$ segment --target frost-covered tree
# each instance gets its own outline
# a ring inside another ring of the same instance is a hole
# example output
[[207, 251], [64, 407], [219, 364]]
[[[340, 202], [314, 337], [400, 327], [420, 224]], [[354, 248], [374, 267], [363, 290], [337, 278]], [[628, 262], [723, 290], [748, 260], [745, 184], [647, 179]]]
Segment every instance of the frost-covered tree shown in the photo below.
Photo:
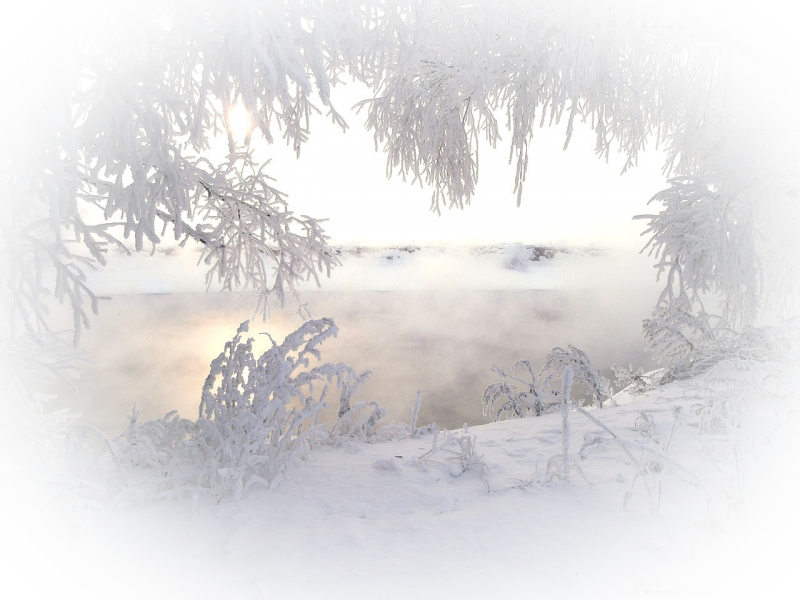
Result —
[[[270, 295], [284, 301], [298, 281], [325, 273], [337, 262], [327, 251], [325, 236], [317, 220], [294, 215], [252, 154], [236, 146], [229, 132], [230, 156], [226, 164], [213, 165], [201, 155], [214, 131], [226, 129], [232, 104], [242, 102], [267, 140], [279, 132], [298, 149], [306, 134], [313, 80], [325, 104], [339, 54], [354, 57], [359, 20], [345, 8], [307, 3], [184, 1], [63, 0], [54, 4], [18, 34], [0, 53], [0, 348], [4, 380], [24, 379], [11, 410], [4, 409], [0, 438], [21, 418], [34, 430], [54, 428], [42, 410], [32, 411], [25, 403], [39, 403], [30, 390], [28, 372], [12, 368], [16, 356], [6, 359], [7, 350], [29, 340], [46, 351], [51, 330], [47, 300], [52, 297], [73, 308], [75, 343], [99, 300], [86, 283], [85, 270], [105, 263], [108, 249], [139, 250], [159, 244], [165, 235], [201, 244], [210, 282], [216, 278], [224, 289], [247, 284], [258, 290], [265, 310]], [[3, 465], [48, 457], [49, 445], [34, 444], [39, 450], [2, 454]]]
[[687, 306], [677, 301], [672, 306], [660, 302], [651, 318], [645, 320], [644, 325], [645, 336], [656, 360], [665, 366], [658, 375], [658, 380], [663, 383], [678, 379], [689, 378], [705, 371], [724, 360], [731, 360], [737, 362], [779, 360], [787, 355], [798, 338], [797, 324], [795, 320], [782, 323], [780, 327], [763, 325], [759, 326], [746, 325], [736, 330], [721, 316], [707, 313], [699, 300], [695, 299], [693, 304]]
[[[763, 303], [781, 304], [797, 289], [797, 152], [785, 140], [785, 117], [771, 124], [763, 107], [782, 103], [782, 96], [766, 97], [728, 75], [745, 72], [753, 47], [727, 41], [701, 3], [628, 2], [553, 0], [461, 3], [451, 0], [192, 0], [114, 6], [97, 2], [48, 14], [27, 49], [34, 62], [10, 76], [30, 83], [34, 98], [13, 99], [15, 109], [36, 117], [12, 126], [3, 148], [0, 198], [3, 214], [0, 255], [5, 320], [0, 331], [3, 353], [19, 356], [23, 347], [52, 348], [60, 336], [51, 313], [53, 303], [67, 305], [74, 316], [72, 331], [75, 341], [98, 307], [98, 299], [86, 283], [86, 270], [103, 266], [110, 247], [132, 252], [156, 248], [168, 235], [182, 243], [201, 243], [209, 279], [226, 288], [249, 286], [257, 292], [261, 310], [295, 297], [296, 282], [326, 274], [337, 264], [318, 219], [295, 215], [263, 164], [256, 160], [250, 142], [287, 143], [299, 154], [310, 133], [311, 115], [319, 111], [344, 128], [346, 124], [334, 107], [335, 87], [349, 77], [364, 83], [372, 94], [358, 105], [377, 146], [387, 154], [387, 172], [429, 185], [433, 210], [469, 204], [479, 176], [479, 140], [495, 147], [505, 128], [515, 169], [514, 189], [520, 203], [536, 127], [565, 122], [568, 145], [576, 119], [590, 124], [596, 135], [595, 151], [603, 158], [618, 148], [626, 157], [625, 170], [633, 166], [648, 143], [665, 148], [670, 187], [655, 198], [665, 209], [649, 217], [650, 245], [668, 282], [658, 310], [698, 317], [695, 300], [702, 292], [719, 296], [726, 326], [737, 333], [752, 325]], [[230, 110], [238, 104], [247, 110], [252, 126], [243, 145], [231, 135]], [[228, 138], [228, 157], [214, 161], [208, 149], [217, 132]], [[43, 42], [51, 34], [59, 45], [47, 47]]]
[[723, 14], [703, 15], [704, 7], [615, 3], [543, 2], [458, 5], [430, 2], [403, 20], [387, 22], [385, 39], [395, 40], [397, 65], [379, 80], [375, 99], [364, 101], [369, 125], [388, 154], [388, 169], [427, 182], [433, 187], [432, 208], [468, 204], [478, 175], [478, 142], [481, 137], [494, 146], [501, 128], [495, 115], [504, 112], [517, 174], [515, 184], [519, 201], [528, 168], [528, 151], [536, 126], [567, 121], [566, 148], [576, 119], [589, 123], [596, 133], [595, 151], [606, 158], [615, 147], [627, 156], [624, 170], [636, 164], [638, 154], [650, 142], [666, 151], [665, 175], [671, 176], [670, 187], [654, 197], [665, 209], [649, 218], [650, 248], [657, 257], [659, 272], [669, 271], [663, 299], [670, 309], [702, 293], [716, 295], [722, 304], [721, 315], [730, 329], [739, 332], [753, 324], [765, 303], [778, 304], [797, 292], [798, 237], [789, 233], [800, 225], [796, 203], [798, 193], [796, 145], [758, 105], [776, 101], [767, 90], [737, 79], [752, 61], [757, 48], [731, 43], [716, 26]]

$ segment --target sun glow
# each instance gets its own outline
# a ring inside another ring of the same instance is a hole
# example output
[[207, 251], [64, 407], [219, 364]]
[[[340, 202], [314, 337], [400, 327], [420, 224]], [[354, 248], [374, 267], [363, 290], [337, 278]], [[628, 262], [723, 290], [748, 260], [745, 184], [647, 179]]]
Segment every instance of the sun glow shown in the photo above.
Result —
[[248, 137], [252, 131], [253, 127], [252, 121], [249, 113], [241, 102], [236, 102], [228, 111], [228, 125], [230, 134], [238, 141], [242, 141]]

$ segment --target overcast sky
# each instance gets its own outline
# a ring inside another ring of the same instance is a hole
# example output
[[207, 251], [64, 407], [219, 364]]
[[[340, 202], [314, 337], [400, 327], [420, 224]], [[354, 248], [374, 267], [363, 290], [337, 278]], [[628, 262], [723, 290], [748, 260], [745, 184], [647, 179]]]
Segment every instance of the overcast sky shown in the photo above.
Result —
[[443, 210], [441, 217], [429, 211], [432, 190], [402, 181], [401, 177], [386, 178], [385, 153], [375, 151], [372, 135], [363, 128], [365, 114], [357, 115], [349, 108], [368, 93], [362, 86], [352, 84], [333, 90], [333, 103], [351, 127], [345, 134], [322, 116], [312, 120], [310, 141], [304, 146], [299, 159], [281, 141], [270, 147], [256, 134], [253, 141], [273, 163], [269, 171], [277, 181], [276, 187], [287, 194], [293, 211], [331, 220], [324, 226], [335, 244], [357, 243], [375, 245], [412, 243], [465, 245], [512, 242], [582, 246], [621, 246], [642, 245], [643, 221], [632, 221], [631, 216], [648, 210], [647, 201], [667, 184], [661, 170], [664, 161], [661, 153], [652, 148], [642, 155], [638, 166], [620, 177], [623, 155], [612, 155], [608, 163], [594, 155], [594, 134], [587, 125], [577, 126], [568, 150], [563, 151], [565, 124], [537, 130], [532, 145], [529, 172], [521, 207], [517, 208], [513, 191], [514, 167], [508, 164], [508, 148], [505, 141], [494, 151], [486, 142], [480, 145], [480, 178], [473, 204], [463, 210]]
[[[568, 150], [563, 152], [564, 127], [536, 130], [529, 171], [521, 208], [517, 208], [513, 189], [514, 171], [508, 164], [507, 145], [493, 151], [486, 143], [481, 146], [480, 182], [472, 205], [464, 210], [446, 210], [440, 217], [429, 211], [431, 192], [397, 178], [386, 180], [384, 154], [375, 151], [372, 136], [363, 129], [363, 120], [348, 109], [364, 92], [351, 86], [343, 90], [334, 89], [333, 102], [346, 118], [351, 129], [345, 134], [321, 117], [312, 124], [310, 141], [305, 146], [298, 161], [288, 149], [280, 145], [262, 148], [263, 155], [272, 159], [271, 175], [277, 180], [276, 187], [289, 195], [290, 205], [295, 212], [329, 220], [325, 227], [334, 244], [356, 243], [378, 245], [413, 243], [462, 245], [509, 242], [579, 246], [641, 248], [644, 222], [631, 220], [634, 215], [650, 212], [646, 202], [666, 184], [661, 171], [662, 157], [652, 149], [642, 156], [639, 166], [620, 177], [623, 157], [612, 155], [609, 165], [595, 157], [593, 133], [586, 127], [577, 129]], [[47, 0], [30, 0], [4, 7], [4, 18], [0, 24], [1, 45], [48, 4]], [[794, 4], [778, 0], [761, 0], [753, 2], [796, 38], [800, 29]]]

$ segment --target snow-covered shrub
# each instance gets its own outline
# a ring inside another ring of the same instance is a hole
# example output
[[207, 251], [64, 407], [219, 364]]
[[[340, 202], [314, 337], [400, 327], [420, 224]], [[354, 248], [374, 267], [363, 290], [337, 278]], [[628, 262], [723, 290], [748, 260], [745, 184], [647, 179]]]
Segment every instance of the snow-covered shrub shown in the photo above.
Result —
[[[340, 390], [340, 424], [345, 417], [350, 421], [338, 434], [349, 435], [370, 430], [382, 409], [375, 410], [363, 420], [365, 404], [349, 405], [351, 395], [369, 374], [358, 374], [348, 365], [326, 363], [311, 367], [310, 358], [320, 359], [319, 345], [338, 331], [331, 318], [306, 322], [279, 345], [275, 343], [258, 358], [253, 354], [253, 339], [242, 340], [242, 336], [248, 329], [248, 322], [243, 323], [218, 357], [213, 360], [203, 388], [198, 419], [194, 421], [180, 418], [174, 411], [160, 419], [139, 424], [134, 409], [128, 429], [111, 443], [101, 438], [113, 462], [126, 473], [123, 484], [132, 478], [126, 471], [138, 471], [137, 477], [167, 494], [207, 491], [237, 499], [253, 484], [275, 487], [290, 467], [313, 445], [328, 437], [328, 432], [318, 426], [320, 411], [326, 407], [326, 396], [331, 383]], [[90, 444], [87, 437], [98, 437], [97, 432], [81, 427], [72, 432], [70, 457], [73, 464], [86, 471], [85, 448]]]
[[[651, 510], [663, 523], [673, 549], [676, 534], [661, 512], [662, 487], [689, 484], [684, 493], [698, 496], [705, 508], [705, 516], [694, 524], [691, 545], [693, 554], [697, 545], [704, 545], [721, 552], [728, 559], [723, 582], [731, 585], [734, 573], [749, 585], [746, 566], [738, 556], [736, 546], [751, 537], [746, 531], [749, 525], [760, 528], [776, 541], [788, 560], [796, 561], [800, 551], [789, 544], [780, 533], [766, 523], [764, 516], [789, 520], [799, 486], [796, 477], [781, 475], [781, 466], [775, 458], [774, 438], [782, 436], [781, 402], [786, 400], [798, 373], [793, 366], [735, 361], [722, 361], [705, 377], [703, 386], [698, 386], [683, 398], [698, 400], [687, 413], [675, 405], [669, 435], [661, 436], [652, 413], [640, 412], [634, 427], [647, 438], [642, 442], [627, 442], [612, 434], [638, 469], [631, 488], [625, 495], [624, 506], [636, 493], [647, 500]], [[771, 404], [779, 423], [773, 434], [765, 435], [756, 419], [756, 405]], [[673, 440], [679, 437], [682, 455], [693, 454], [703, 457], [699, 466], [687, 467], [671, 451]], [[586, 413], [589, 418], [602, 426], [594, 416]], [[790, 411], [790, 403], [782, 404]]]
[[[385, 417], [386, 411], [373, 403], [362, 403], [362, 405], [371, 407], [372, 411], [363, 428], [355, 427], [356, 435], [363, 440], [374, 443], [411, 438], [416, 438], [420, 436], [438, 432], [440, 427], [435, 423], [423, 426], [418, 426], [418, 421], [421, 404], [421, 392], [418, 390], [411, 412], [410, 423], [396, 422], [374, 429], [374, 423], [380, 419], [372, 417]], [[331, 437], [336, 444], [342, 437], [337, 438]], [[337, 431], [338, 422], [333, 430]]]
[[[567, 352], [559, 347], [554, 348], [544, 359], [538, 381], [529, 360], [519, 360], [507, 371], [492, 364], [490, 371], [502, 376], [502, 381], [489, 384], [485, 389], [482, 399], [484, 416], [492, 416], [494, 421], [506, 418], [517, 418], [540, 415], [556, 409], [561, 405], [559, 389], [553, 389], [553, 384], [556, 379], [562, 380], [566, 367], [570, 368], [574, 382], [585, 384], [589, 389], [594, 404], [600, 408], [611, 395], [611, 386], [607, 379], [595, 368], [584, 351], [569, 345]], [[525, 369], [528, 379], [515, 375], [513, 371]], [[517, 385], [522, 386], [518, 391]]]
[[341, 414], [331, 429], [331, 435], [332, 439], [343, 437], [357, 437], [363, 440], [369, 440], [375, 435], [377, 423], [385, 417], [387, 413], [386, 409], [373, 402], [361, 402], [353, 405], [345, 412]]
[[502, 266], [505, 269], [521, 272], [525, 272], [528, 270], [531, 254], [527, 247], [516, 243], [515, 245], [508, 247], [503, 254]]
[[653, 376], [645, 374], [643, 367], [635, 370], [632, 364], [627, 367], [621, 367], [615, 364], [611, 366], [615, 374], [615, 382], [620, 390], [625, 390], [635, 395], [651, 389], [652, 385]]
[[[371, 372], [364, 372], [358, 375], [354, 372], [348, 372], [346, 377], [341, 381], [340, 388], [339, 409], [338, 407], [337, 418], [341, 419], [349, 414], [357, 406], [364, 403], [357, 404], [351, 407], [350, 399], [358, 390], [371, 376]], [[378, 413], [377, 404], [371, 403], [375, 408], [374, 413]], [[383, 417], [377, 417], [375, 420], [376, 421]]]
[[125, 431], [113, 441], [114, 452], [119, 462], [129, 468], [144, 467], [152, 468], [166, 475], [170, 471], [169, 466], [163, 467], [176, 456], [179, 447], [183, 444], [185, 440], [193, 435], [196, 428], [196, 423], [188, 419], [181, 418], [177, 411], [170, 411], [162, 418], [140, 423], [138, 417], [138, 412], [135, 405], [128, 417], [129, 423]]
[[[476, 472], [480, 477], [485, 479], [488, 474], [488, 466], [484, 461], [482, 456], [477, 453], [476, 446], [476, 436], [468, 433], [465, 426], [464, 434], [458, 435], [445, 430], [439, 431], [437, 427], [433, 432], [432, 448], [420, 457], [419, 463], [423, 465], [429, 462], [438, 462], [447, 465], [448, 471], [453, 477], [457, 477], [468, 471]], [[440, 444], [440, 438], [445, 438]]]
[[736, 558], [735, 545], [749, 537], [746, 531], [749, 524], [759, 527], [777, 541], [781, 552], [793, 551], [795, 561], [800, 554], [800, 550], [788, 544], [781, 534], [769, 526], [759, 517], [761, 513], [786, 520], [790, 519], [795, 495], [799, 487], [795, 479], [782, 476], [769, 440], [760, 434], [753, 406], [773, 394], [755, 382], [722, 375], [707, 378], [715, 388], [701, 393], [702, 403], [696, 407], [697, 420], [688, 422], [697, 426], [698, 441], [715, 466], [718, 491], [712, 493], [707, 490], [709, 505], [715, 505], [715, 514], [709, 514], [697, 526], [709, 530], [719, 529], [726, 537], [719, 542], [726, 549], [729, 558], [725, 572], [725, 583], [730, 582], [734, 571], [747, 583], [743, 564]]
[[[519, 360], [507, 371], [494, 365], [489, 369], [503, 378], [503, 382], [495, 382], [486, 387], [482, 399], [484, 417], [491, 415], [495, 421], [505, 418], [516, 418], [530, 416], [538, 416], [545, 410], [546, 406], [537, 389], [536, 377], [529, 360]], [[531, 380], [526, 380], [513, 374], [515, 370], [524, 368]], [[518, 391], [514, 382], [523, 385], [522, 389]]]
[[[100, 487], [105, 492], [103, 485], [111, 481], [115, 481], [124, 488], [130, 485], [130, 467], [134, 464], [147, 461], [154, 453], [155, 448], [148, 446], [144, 438], [141, 448], [135, 443], [131, 456], [124, 459], [120, 456], [121, 452], [116, 443], [121, 440], [111, 440], [100, 430], [86, 423], [78, 422], [68, 432], [65, 443], [65, 457], [70, 472], [83, 485], [89, 484]], [[134, 407], [132, 423], [135, 427], [136, 412]], [[159, 465], [156, 459], [153, 466]]]
[[797, 323], [789, 320], [782, 327], [745, 325], [737, 330], [722, 317], [707, 313], [699, 300], [684, 297], [684, 301], [671, 303], [663, 302], [658, 305], [652, 317], [644, 321], [644, 331], [648, 346], [656, 361], [665, 367], [659, 379], [661, 383], [692, 377], [706, 371], [725, 360], [742, 361], [759, 361], [780, 360], [790, 351], [797, 338]]
[[31, 335], [23, 334], [14, 338], [4, 335], [5, 331], [0, 326], [0, 380], [3, 386], [0, 395], [0, 466], [7, 462], [15, 468], [33, 462], [59, 460], [63, 449], [63, 442], [70, 428], [78, 416], [69, 412], [66, 408], [51, 410], [48, 405], [56, 396], [45, 390], [57, 381], [65, 382], [74, 387], [79, 371], [80, 362], [85, 361], [85, 352], [74, 347], [52, 332], [38, 339]]
[[[256, 360], [252, 350], [252, 338], [242, 343], [240, 334], [247, 330], [247, 323], [243, 324], [232, 341], [227, 343], [224, 352], [213, 361], [203, 389], [197, 435], [204, 464], [207, 484], [224, 492], [231, 492], [238, 499], [244, 489], [253, 483], [274, 484], [294, 459], [315, 441], [325, 437], [325, 433], [315, 427], [319, 421], [319, 411], [324, 408], [329, 383], [335, 382], [342, 391], [340, 411], [349, 412], [350, 395], [367, 374], [358, 375], [347, 365], [326, 363], [309, 369], [309, 358], [321, 359], [317, 346], [339, 331], [331, 319], [308, 321], [287, 337], [281, 345], [274, 344]], [[323, 387], [318, 395], [314, 387]]]
[[592, 404], [602, 408], [604, 401], [611, 397], [611, 388], [610, 383], [593, 365], [587, 354], [583, 351], [573, 346], [569, 345], [567, 350], [557, 347], [547, 354], [543, 361], [541, 376], [543, 389], [549, 389], [554, 378], [563, 378], [566, 368], [570, 367], [574, 375], [574, 382], [587, 385], [592, 398]]

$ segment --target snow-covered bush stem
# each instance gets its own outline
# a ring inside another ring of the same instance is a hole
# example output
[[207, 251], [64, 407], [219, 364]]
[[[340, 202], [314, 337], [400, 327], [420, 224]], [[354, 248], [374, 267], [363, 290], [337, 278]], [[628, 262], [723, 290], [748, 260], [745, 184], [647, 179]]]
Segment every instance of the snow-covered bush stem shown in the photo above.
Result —
[[562, 476], [564, 480], [569, 480], [569, 445], [570, 439], [569, 416], [572, 382], [573, 384], [573, 371], [571, 366], [566, 366], [563, 375], [561, 394], [561, 406], [562, 428], [561, 434], [562, 442], [563, 469]]
[[412, 408], [410, 423], [396, 422], [375, 429], [375, 424], [386, 416], [387, 411], [374, 402], [363, 402], [355, 404], [350, 411], [341, 416], [332, 426], [331, 431], [330, 443], [337, 445], [350, 443], [348, 438], [356, 437], [369, 443], [374, 443], [418, 437], [439, 431], [438, 425], [434, 423], [423, 426], [418, 426], [418, 422], [421, 403], [421, 392], [418, 391]]
[[356, 376], [355, 372], [349, 373], [350, 377], [345, 379], [340, 386], [340, 392], [339, 405], [337, 413], [337, 417], [340, 419], [349, 413], [352, 409], [350, 401], [352, 397], [367, 380], [371, 377], [372, 373], [368, 371]]
[[415, 400], [412, 411], [410, 424], [411, 432], [411, 437], [413, 438], [419, 436], [419, 429], [417, 428], [417, 424], [419, 413], [421, 406], [421, 392], [419, 389], [416, 394]]
[[[547, 480], [555, 478], [565, 481], [569, 480], [570, 473], [573, 467], [577, 469], [587, 483], [591, 483], [586, 476], [578, 463], [570, 459], [569, 451], [570, 443], [570, 432], [569, 413], [572, 407], [580, 408], [572, 401], [571, 395], [574, 378], [574, 373], [571, 366], [567, 365], [562, 372], [562, 380], [560, 392], [558, 396], [561, 416], [561, 453], [553, 456], [547, 461]], [[582, 458], [582, 452], [586, 445], [586, 443], [579, 454]], [[585, 413], [585, 409], [579, 409]]]

